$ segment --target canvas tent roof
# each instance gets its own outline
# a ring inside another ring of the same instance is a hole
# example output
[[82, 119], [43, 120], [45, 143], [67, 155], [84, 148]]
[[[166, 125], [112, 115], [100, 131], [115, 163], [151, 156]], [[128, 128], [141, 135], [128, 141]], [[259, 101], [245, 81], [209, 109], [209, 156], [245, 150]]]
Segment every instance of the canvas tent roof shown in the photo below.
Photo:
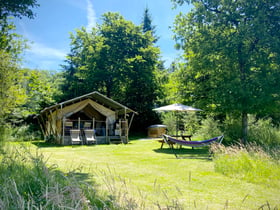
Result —
[[41, 111], [41, 113], [47, 112], [52, 110], [56, 110], [56, 109], [71, 105], [80, 101], [83, 101], [87, 99], [91, 99], [92, 101], [96, 102], [113, 111], [118, 112], [118, 114], [123, 115], [121, 114], [131, 113], [131, 112], [136, 114], [138, 113], [129, 108], [115, 101], [96, 91], [95, 91], [88, 94], [83, 95], [70, 100], [65, 101], [52, 106], [48, 107]]

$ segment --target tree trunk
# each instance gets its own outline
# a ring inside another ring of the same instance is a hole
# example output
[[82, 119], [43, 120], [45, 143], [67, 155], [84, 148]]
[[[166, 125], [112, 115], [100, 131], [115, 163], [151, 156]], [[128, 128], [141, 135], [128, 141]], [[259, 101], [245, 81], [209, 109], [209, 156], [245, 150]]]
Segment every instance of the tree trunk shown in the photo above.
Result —
[[248, 114], [245, 112], [243, 112], [242, 115], [242, 143], [245, 144], [247, 143], [248, 129]]

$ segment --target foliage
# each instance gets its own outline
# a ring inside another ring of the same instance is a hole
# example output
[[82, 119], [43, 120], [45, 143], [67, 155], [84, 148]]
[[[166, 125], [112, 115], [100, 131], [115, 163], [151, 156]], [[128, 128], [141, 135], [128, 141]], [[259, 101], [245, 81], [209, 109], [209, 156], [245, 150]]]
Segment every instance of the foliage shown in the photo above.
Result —
[[167, 104], [178, 103], [178, 100], [181, 98], [179, 93], [180, 91], [180, 86], [179, 81], [180, 74], [179, 76], [178, 71], [175, 71], [176, 67], [177, 67], [175, 63], [174, 62], [171, 66], [171, 68], [167, 70], [166, 75], [163, 74], [165, 80], [162, 84], [162, 89], [164, 90], [165, 96], [164, 103], [162, 104], [166, 105]]
[[21, 75], [18, 69], [18, 67], [11, 55], [2, 50], [0, 50], [0, 102], [1, 109], [0, 110], [0, 118], [3, 119], [7, 114], [11, 113], [14, 108], [19, 105], [24, 103], [25, 99], [26, 99], [25, 96], [24, 91], [20, 85], [21, 81]]
[[252, 183], [262, 184], [271, 187], [280, 187], [280, 167], [279, 162], [275, 161], [268, 155], [259, 147], [252, 145], [246, 147], [238, 146], [225, 147], [221, 146], [220, 147], [212, 148], [215, 154], [214, 162], [216, 171], [228, 176], [235, 178], [242, 179]]
[[[280, 143], [280, 131], [279, 127], [274, 125], [271, 118], [263, 119], [265, 118], [259, 118], [254, 115], [249, 115], [248, 123], [248, 127], [249, 131], [248, 140], [255, 143], [260, 146], [266, 150], [270, 150], [270, 149], [279, 147]], [[241, 142], [240, 137], [241, 125], [240, 120], [241, 119], [236, 117], [228, 115], [225, 120], [223, 120], [220, 126], [223, 131], [223, 132], [226, 137], [226, 143], [237, 144]]]
[[[57, 94], [59, 94], [58, 87], [59, 76], [57, 79], [57, 75], [51, 73], [47, 71], [40, 70], [16, 69], [16, 71], [11, 72], [11, 80], [10, 85], [14, 83], [14, 85], [10, 86], [10, 89], [6, 88], [4, 91], [5, 94], [9, 93], [9, 90], [13, 90], [16, 89], [14, 93], [10, 92], [9, 96], [4, 98], [1, 102], [7, 104], [2, 104], [7, 110], [3, 109], [2, 119], [6, 129], [6, 133], [5, 135], [7, 139], [15, 141], [29, 140], [40, 139], [41, 137], [40, 129], [35, 116], [38, 113], [44, 108], [51, 105], [55, 102], [54, 99]], [[8, 82], [8, 74], [7, 69], [5, 73], [6, 76], [5, 81]], [[5, 86], [5, 83], [0, 84]]]
[[24, 107], [26, 112], [28, 112], [28, 114], [33, 114], [37, 113], [46, 107], [54, 104], [55, 102], [54, 98], [58, 96], [60, 94], [59, 91], [59, 82], [60, 78], [56, 74], [49, 71], [40, 70], [36, 70], [25, 69], [21, 70], [24, 76], [23, 82], [22, 85], [24, 88], [28, 97], [26, 102], [23, 107]]
[[36, 0], [1, 0], [0, 3], [0, 70], [0, 135], [0, 140], [2, 140], [5, 133], [5, 129], [6, 125], [5, 117], [11, 113], [16, 106], [23, 104], [26, 98], [23, 90], [20, 85], [21, 81], [21, 75], [18, 69], [19, 55], [26, 46], [24, 42], [20, 38], [17, 34], [13, 33], [15, 27], [11, 20], [11, 17], [16, 17], [20, 18], [26, 16], [31, 19], [34, 15], [34, 14], [30, 8], [37, 7]]
[[144, 11], [144, 14], [142, 22], [142, 29], [144, 33], [149, 32], [151, 32], [154, 38], [154, 42], [158, 42], [156, 41], [160, 38], [156, 36], [156, 32], [155, 28], [157, 28], [153, 25], [152, 24], [152, 18], [148, 8], [147, 6]]
[[41, 132], [39, 129], [37, 124], [33, 123], [27, 123], [19, 125], [13, 125], [10, 123], [11, 124], [6, 124], [5, 132], [5, 136], [4, 138], [6, 142], [9, 141], [13, 141], [17, 142], [24, 141], [28, 141], [41, 140], [43, 137]]
[[252, 115], [252, 119], [249, 122], [249, 134], [248, 138], [250, 142], [254, 142], [261, 146], [265, 148], [276, 148], [280, 146], [280, 131], [279, 127], [274, 126], [271, 119], [256, 119]]
[[168, 133], [171, 135], [175, 135], [176, 133], [176, 123], [178, 120], [178, 132], [179, 136], [181, 134], [191, 135], [195, 134], [200, 127], [200, 123], [201, 121], [200, 116], [199, 116], [195, 113], [190, 113], [186, 112], [180, 113], [168, 112], [164, 112], [166, 113], [160, 113], [160, 116], [163, 124], [167, 126], [168, 130]]
[[0, 49], [5, 51], [5, 52], [14, 54], [19, 54], [21, 50], [22, 49], [18, 49], [19, 45], [15, 45], [14, 42], [16, 42], [15, 38], [19, 36], [14, 33], [12, 33], [12, 30], [16, 28], [15, 27], [14, 25], [11, 21], [10, 17], [22, 18], [23, 17], [34, 18], [35, 14], [32, 10], [32, 8], [38, 7], [37, 0], [0, 0]]
[[280, 32], [279, 27], [280, 6], [278, 0], [266, 1], [261, 0], [221, 1], [187, 0], [172, 0], [176, 4], [192, 3], [194, 7], [190, 13], [186, 15], [181, 14], [176, 17], [174, 29], [176, 40], [185, 53], [184, 56], [188, 65], [182, 71], [181, 82], [185, 85], [184, 90], [192, 93], [186, 96], [196, 103], [198, 107], [205, 107], [204, 110], [214, 111], [220, 113], [236, 113], [241, 116], [242, 124], [242, 133], [241, 138], [246, 142], [248, 123], [248, 114], [269, 114], [279, 112], [279, 93], [280, 87], [278, 81], [280, 78], [279, 70], [280, 60], [279, 41]]
[[190, 134], [192, 135], [196, 133], [201, 126], [202, 115], [201, 117], [199, 114], [200, 113], [192, 112], [187, 112], [183, 114], [181, 118], [182, 118], [182, 123], [184, 126], [184, 131], [187, 133], [185, 134]]
[[24, 16], [28, 17], [29, 18], [34, 18], [34, 14], [32, 10], [32, 8], [38, 7], [37, 0], [1, 0], [0, 3], [0, 19], [7, 17], [12, 16], [16, 17], [21, 18]]
[[226, 144], [231, 144], [240, 143], [241, 129], [241, 121], [240, 117], [233, 116], [231, 115], [227, 115], [224, 120], [223, 123], [224, 124], [220, 126], [222, 127], [225, 137], [226, 136], [225, 140]]
[[141, 26], [135, 26], [132, 22], [125, 20], [119, 13], [107, 13], [103, 15], [103, 23], [94, 28], [89, 32], [84, 28], [76, 31], [76, 34], [71, 34], [71, 51], [67, 58], [67, 63], [64, 67], [64, 74], [65, 82], [62, 87], [62, 90], [65, 94], [61, 100], [67, 99], [96, 90], [117, 101], [137, 111], [142, 117], [137, 119], [138, 126], [143, 127], [143, 124], [155, 117], [151, 117], [151, 110], [156, 99], [157, 84], [154, 72], [157, 66], [157, 62], [159, 50], [153, 43], [154, 39], [150, 31], [143, 33]]
[[213, 117], [209, 117], [201, 121], [201, 125], [199, 129], [197, 130], [196, 135], [202, 137], [204, 139], [208, 139], [212, 138], [216, 136], [219, 136], [223, 134], [220, 128], [220, 123], [212, 118]]
[[169, 135], [175, 135], [176, 133], [176, 121], [177, 117], [176, 117], [175, 113], [171, 112], [167, 112], [165, 113], [161, 113], [160, 116], [163, 124], [167, 126], [167, 130]]

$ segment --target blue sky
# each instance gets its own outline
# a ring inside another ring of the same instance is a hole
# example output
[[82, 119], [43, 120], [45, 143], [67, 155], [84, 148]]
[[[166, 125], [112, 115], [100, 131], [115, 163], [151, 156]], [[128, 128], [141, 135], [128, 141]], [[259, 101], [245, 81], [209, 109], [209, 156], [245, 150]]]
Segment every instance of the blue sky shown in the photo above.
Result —
[[165, 64], [168, 67], [171, 62], [178, 57], [179, 52], [174, 49], [175, 42], [172, 39], [173, 33], [170, 28], [173, 24], [175, 17], [180, 11], [186, 12], [190, 9], [185, 5], [174, 10], [170, 0], [38, 0], [40, 7], [33, 10], [36, 14], [35, 19], [29, 19], [25, 18], [16, 20], [17, 32], [29, 41], [30, 49], [26, 50], [23, 55], [24, 62], [21, 66], [33, 69], [56, 70], [61, 70], [60, 64], [64, 64], [65, 57], [70, 48], [70, 41], [69, 34], [82, 26], [89, 28], [93, 27], [97, 23], [101, 24], [100, 20], [102, 15], [107, 12], [119, 12], [125, 19], [133, 22], [134, 24], [139, 25], [143, 17], [144, 9], [148, 7], [153, 20], [152, 24], [156, 26], [156, 35], [160, 37], [157, 43], [161, 50], [162, 59], [166, 61]]

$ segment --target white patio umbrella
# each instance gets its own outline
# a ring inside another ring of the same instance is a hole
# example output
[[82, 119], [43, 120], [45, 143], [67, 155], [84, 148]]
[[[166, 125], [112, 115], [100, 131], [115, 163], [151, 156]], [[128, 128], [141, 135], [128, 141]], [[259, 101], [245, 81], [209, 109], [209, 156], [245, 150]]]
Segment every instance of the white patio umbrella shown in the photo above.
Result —
[[[180, 112], [197, 111], [204, 111], [200, 109], [199, 109], [189, 106], [177, 103], [175, 104], [168, 105], [153, 109], [153, 111], [165, 112], [166, 111], [172, 111], [176, 113]], [[176, 137], [178, 134], [178, 115], [177, 113], [176, 122]]]

